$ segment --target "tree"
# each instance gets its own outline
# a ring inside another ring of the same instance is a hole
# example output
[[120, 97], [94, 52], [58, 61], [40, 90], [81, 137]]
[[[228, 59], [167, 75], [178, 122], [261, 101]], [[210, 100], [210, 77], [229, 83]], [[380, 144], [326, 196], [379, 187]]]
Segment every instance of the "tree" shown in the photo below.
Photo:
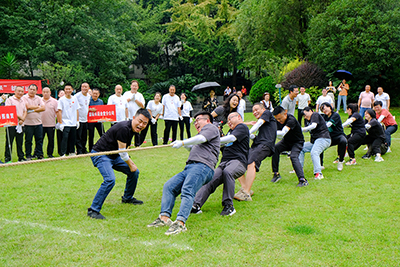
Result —
[[9, 52], [0, 60], [0, 78], [11, 79], [15, 79], [19, 77], [18, 71], [19, 71], [21, 66], [17, 59], [15, 58], [17, 57]]
[[399, 69], [396, 67], [400, 61], [400, 2], [391, 0], [360, 0], [358, 1], [336, 1], [331, 4], [324, 13], [318, 15], [311, 22], [308, 32], [308, 36], [310, 51], [310, 58], [321, 66], [328, 72], [332, 73], [338, 69], [345, 69], [351, 71], [356, 79], [352, 83], [352, 88], [361, 90], [367, 82], [374, 86], [386, 84], [389, 90], [397, 87], [400, 80]]

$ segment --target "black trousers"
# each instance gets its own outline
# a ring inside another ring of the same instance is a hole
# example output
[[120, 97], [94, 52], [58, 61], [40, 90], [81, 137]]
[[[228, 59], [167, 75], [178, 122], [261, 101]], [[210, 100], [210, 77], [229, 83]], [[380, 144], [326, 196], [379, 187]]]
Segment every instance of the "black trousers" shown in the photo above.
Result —
[[348, 135], [347, 136], [348, 149], [347, 150], [350, 158], [355, 158], [355, 150], [356, 150], [361, 146], [366, 135], [367, 134], [362, 134], [357, 133]]
[[43, 127], [43, 139], [42, 137], [43, 141], [47, 133], [48, 144], [47, 147], [47, 156], [53, 156], [54, 147], [54, 143], [55, 127]]
[[77, 154], [84, 154], [88, 153], [86, 149], [87, 138], [88, 132], [87, 134], [88, 128], [88, 123], [86, 122], [80, 122], [79, 130], [78, 128], [76, 131], [76, 146]]
[[[347, 140], [345, 136], [344, 135], [340, 135], [340, 136], [333, 138], [331, 138], [331, 143], [330, 147], [337, 145], [337, 151], [340, 163], [341, 162], [343, 162], [346, 151], [347, 145]], [[321, 162], [321, 166], [323, 166], [323, 159], [324, 155], [322, 154], [324, 153], [323, 151], [320, 155]]]
[[140, 145], [145, 141], [148, 130], [150, 127], [151, 134], [151, 138], [153, 146], [154, 146], [158, 145], [158, 141], [157, 126], [157, 122], [154, 124], [150, 123], [152, 122], [150, 120], [149, 122], [146, 127], [146, 128], [141, 131], [140, 136]]
[[62, 156], [66, 154], [74, 153], [75, 149], [76, 139], [76, 126], [71, 127], [69, 126], [65, 126], [62, 133], [61, 149], [60, 153], [61, 152], [60, 156]]
[[[16, 143], [17, 149], [18, 160], [20, 160], [24, 159], [23, 145], [23, 141], [24, 133], [18, 133], [16, 132], [16, 128], [17, 127], [13, 126], [11, 127], [7, 127], [5, 128], [6, 132], [6, 136], [5, 157], [5, 162], [7, 162], [11, 160], [12, 150], [14, 139], [16, 139]], [[10, 152], [10, 148], [11, 146], [11, 150]]]
[[165, 145], [167, 144], [169, 139], [169, 134], [172, 127], [172, 141], [175, 141], [177, 136], [177, 131], [178, 121], [170, 120], [165, 120], [165, 127], [164, 131], [163, 144]]
[[272, 168], [273, 172], [279, 172], [280, 153], [284, 151], [290, 151], [290, 159], [292, 163], [292, 166], [299, 180], [305, 179], [303, 169], [299, 160], [299, 155], [303, 148], [303, 143], [287, 144], [289, 143], [284, 142], [284, 140], [280, 140], [275, 146], [275, 151], [272, 157]]
[[370, 156], [376, 155], [378, 153], [383, 154], [381, 151], [381, 144], [385, 142], [387, 140], [383, 140], [380, 138], [374, 138], [369, 135], [366, 135], [362, 142], [362, 144], [368, 145], [368, 152]]
[[180, 135], [180, 140], [184, 140], [184, 128], [186, 127], [187, 138], [191, 138], [190, 125], [190, 117], [184, 117], [182, 118], [184, 119], [179, 121]]
[[98, 123], [88, 123], [88, 131], [89, 135], [88, 139], [89, 147], [89, 151], [91, 151], [94, 144], [94, 140], [95, 130], [96, 129], [99, 136], [101, 137], [104, 133], [104, 128], [102, 123], [100, 122], [96, 122]]
[[34, 136], [35, 138], [35, 147], [33, 156], [34, 156], [38, 157], [43, 156], [43, 128], [42, 124], [38, 125], [26, 125], [24, 126], [25, 138], [25, 153], [27, 158], [31, 158], [32, 156], [32, 142]]
[[300, 122], [300, 127], [302, 124], [302, 119], [304, 114], [303, 109], [298, 109], [298, 114], [297, 115], [298, 119], [297, 117], [299, 124]]

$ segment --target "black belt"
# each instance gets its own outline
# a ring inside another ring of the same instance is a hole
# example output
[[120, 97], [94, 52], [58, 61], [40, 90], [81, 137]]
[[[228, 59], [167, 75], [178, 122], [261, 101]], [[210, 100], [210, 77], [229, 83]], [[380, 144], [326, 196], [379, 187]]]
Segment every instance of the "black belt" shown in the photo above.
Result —
[[197, 163], [201, 163], [201, 162], [190, 160], [186, 162], [186, 165]]

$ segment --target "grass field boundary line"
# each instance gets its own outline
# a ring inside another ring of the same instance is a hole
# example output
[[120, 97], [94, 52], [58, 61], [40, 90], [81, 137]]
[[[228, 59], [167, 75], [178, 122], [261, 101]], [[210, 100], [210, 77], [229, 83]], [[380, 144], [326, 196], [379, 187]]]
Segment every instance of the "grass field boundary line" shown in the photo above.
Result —
[[[92, 153], [83, 154], [71, 156], [49, 158], [38, 160], [33, 160], [21, 162], [17, 162], [4, 164], [0, 164], [0, 168], [3, 167], [10, 167], [22, 165], [33, 164], [47, 162], [57, 161], [71, 159], [90, 157], [97, 156], [106, 155], [117, 154], [122, 152], [119, 150], [114, 150], [112, 151], [108, 151]], [[155, 146], [145, 147], [140, 147], [131, 149], [127, 149], [123, 151], [125, 152], [135, 152], [143, 150], [156, 149], [168, 147], [169, 147], [173, 146], [170, 144], [166, 145]]]
[[[86, 237], [93, 237], [101, 239], [106, 239], [116, 241], [123, 239], [129, 240], [129, 238], [115, 238], [103, 235], [89, 234], [82, 233], [79, 231], [71, 230], [63, 228], [58, 227], [50, 226], [44, 224], [29, 222], [25, 222], [17, 220], [9, 220], [4, 218], [0, 218], [0, 220], [5, 222], [9, 224], [18, 224], [35, 228], [40, 228], [44, 230], [48, 230], [58, 232], [76, 235]], [[149, 247], [155, 246], [164, 245], [168, 247], [173, 248], [184, 250], [188, 250], [193, 251], [193, 250], [190, 246], [174, 243], [169, 242], [166, 240], [155, 240], [151, 241], [139, 241], [140, 244]]]

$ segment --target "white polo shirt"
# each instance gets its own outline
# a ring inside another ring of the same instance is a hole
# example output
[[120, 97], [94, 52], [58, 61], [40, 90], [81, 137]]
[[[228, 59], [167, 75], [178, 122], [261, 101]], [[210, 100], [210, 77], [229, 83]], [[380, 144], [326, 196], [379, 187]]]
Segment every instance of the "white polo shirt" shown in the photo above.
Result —
[[115, 105], [116, 109], [116, 121], [119, 122], [124, 121], [126, 117], [125, 112], [126, 108], [128, 107], [126, 99], [121, 95], [119, 98], [116, 94], [112, 95], [111, 95], [108, 100], [107, 105]]
[[176, 95], [172, 96], [169, 94], [165, 94], [162, 99], [162, 103], [164, 107], [164, 120], [170, 120], [179, 121], [179, 116], [178, 109], [181, 105], [181, 102], [178, 96]]

